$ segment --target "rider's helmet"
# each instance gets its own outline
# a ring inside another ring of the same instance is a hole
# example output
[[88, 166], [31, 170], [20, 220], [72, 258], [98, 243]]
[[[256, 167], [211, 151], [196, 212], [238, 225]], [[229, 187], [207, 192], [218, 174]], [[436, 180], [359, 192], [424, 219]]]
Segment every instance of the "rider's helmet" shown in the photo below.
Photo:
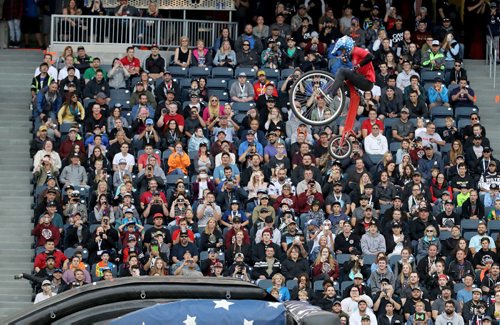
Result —
[[335, 53], [339, 50], [345, 50], [345, 55], [349, 57], [355, 45], [354, 41], [351, 37], [347, 36], [343, 36], [342, 38], [338, 39], [331, 53]]

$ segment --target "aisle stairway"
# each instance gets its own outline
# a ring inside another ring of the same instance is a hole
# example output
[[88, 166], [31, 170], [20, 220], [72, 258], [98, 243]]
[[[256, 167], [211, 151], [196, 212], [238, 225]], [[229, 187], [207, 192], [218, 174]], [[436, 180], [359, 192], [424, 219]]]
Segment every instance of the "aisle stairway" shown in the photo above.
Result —
[[14, 280], [13, 275], [22, 272], [31, 272], [33, 252], [31, 247], [33, 239], [30, 233], [33, 226], [31, 222], [32, 213], [30, 192], [32, 188], [30, 184], [31, 175], [30, 168], [32, 161], [29, 156], [29, 143], [31, 138], [29, 117], [30, 113], [28, 104], [30, 96], [29, 86], [33, 76], [34, 67], [41, 61], [42, 55], [40, 51], [14, 50], [0, 50], [0, 105], [0, 248], [0, 320], [5, 317], [31, 305], [32, 290], [28, 280]]
[[[472, 88], [475, 92], [477, 99], [476, 103], [480, 110], [481, 123], [486, 127], [488, 137], [492, 147], [497, 151], [493, 153], [496, 159], [500, 159], [500, 73], [500, 66], [497, 66], [497, 75], [496, 88], [493, 88], [493, 79], [489, 77], [489, 68], [484, 62], [484, 60], [466, 60], [465, 65], [470, 83]], [[499, 102], [495, 102], [498, 96]]]

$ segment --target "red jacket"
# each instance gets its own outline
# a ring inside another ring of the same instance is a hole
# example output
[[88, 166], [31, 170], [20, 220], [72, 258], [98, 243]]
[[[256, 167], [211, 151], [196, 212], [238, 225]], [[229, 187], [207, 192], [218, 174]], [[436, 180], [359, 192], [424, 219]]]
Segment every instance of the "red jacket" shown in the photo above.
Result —
[[[328, 276], [332, 278], [335, 280], [339, 278], [339, 266], [337, 262], [335, 260], [334, 262], [333, 269], [330, 269], [329, 273], [328, 271]], [[313, 266], [312, 274], [313, 278], [314, 278], [322, 274], [323, 274], [323, 269], [322, 271], [323, 265], [322, 261], [318, 263]]]
[[80, 151], [83, 155], [85, 152], [85, 147], [83, 141], [79, 140], [75, 140], [74, 142], [68, 139], [66, 139], [61, 145], [60, 147], [59, 154], [61, 158], [62, 159], [66, 158], [68, 155], [72, 150], [75, 145], [77, 145], [80, 147]]
[[37, 246], [39, 247], [44, 246], [47, 240], [49, 239], [53, 239], [56, 246], [58, 245], [61, 237], [59, 229], [54, 225], [52, 223], [48, 224], [48, 225], [44, 223], [40, 224], [36, 224], [38, 225], [33, 229], [32, 234], [32, 235], [37, 237]]
[[[56, 249], [52, 254], [55, 258], [55, 267], [58, 268], [62, 268], [64, 262], [68, 259], [64, 254], [62, 251]], [[35, 267], [39, 267], [37, 268], [44, 269], [46, 266], [46, 257], [49, 255], [45, 252], [38, 254], [35, 259], [34, 266]]]
[[317, 192], [313, 195], [307, 196], [307, 191], [302, 193], [298, 196], [297, 203], [297, 207], [300, 213], [305, 213], [309, 211], [310, 211], [312, 202], [317, 199], [320, 203], [322, 207], [323, 205], [323, 198], [322, 193], [318, 192]]

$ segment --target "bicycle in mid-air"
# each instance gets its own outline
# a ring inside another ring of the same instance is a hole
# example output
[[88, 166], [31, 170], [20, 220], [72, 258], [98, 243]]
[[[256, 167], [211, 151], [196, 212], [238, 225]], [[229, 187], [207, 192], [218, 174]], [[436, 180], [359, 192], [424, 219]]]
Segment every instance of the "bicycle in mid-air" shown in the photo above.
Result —
[[[307, 124], [313, 126], [323, 126], [329, 124], [339, 117], [343, 110], [346, 104], [346, 96], [342, 90], [342, 88], [334, 93], [332, 87], [335, 81], [335, 77], [331, 73], [318, 70], [305, 73], [297, 79], [292, 88], [290, 94], [290, 101], [293, 112], [298, 119]], [[328, 149], [330, 155], [336, 159], [343, 159], [350, 156], [352, 149], [352, 144], [348, 137], [354, 134], [353, 127], [355, 122], [360, 99], [359, 93], [351, 82], [345, 81], [350, 93], [350, 99], [349, 106], [342, 134], [334, 136], [330, 141]], [[326, 102], [324, 107], [319, 108], [317, 102], [321, 97]], [[320, 110], [326, 110], [330, 111], [326, 117], [321, 113], [320, 115]]]

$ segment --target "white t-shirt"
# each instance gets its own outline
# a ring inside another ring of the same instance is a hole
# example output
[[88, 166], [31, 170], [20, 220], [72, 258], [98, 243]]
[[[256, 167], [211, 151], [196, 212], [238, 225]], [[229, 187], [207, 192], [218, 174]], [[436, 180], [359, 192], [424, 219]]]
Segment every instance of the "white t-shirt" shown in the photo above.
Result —
[[52, 292], [51, 293], [50, 295], [46, 295], [42, 292], [41, 292], [37, 294], [34, 301], [34, 304], [36, 304], [45, 300], [49, 299], [51, 297], [56, 296], [56, 293]]
[[122, 152], [115, 154], [112, 164], [114, 165], [118, 165], [120, 160], [124, 158], [127, 162], [127, 169], [129, 169], [135, 165], [135, 159], [133, 155], [127, 153], [126, 156], [123, 156]]

